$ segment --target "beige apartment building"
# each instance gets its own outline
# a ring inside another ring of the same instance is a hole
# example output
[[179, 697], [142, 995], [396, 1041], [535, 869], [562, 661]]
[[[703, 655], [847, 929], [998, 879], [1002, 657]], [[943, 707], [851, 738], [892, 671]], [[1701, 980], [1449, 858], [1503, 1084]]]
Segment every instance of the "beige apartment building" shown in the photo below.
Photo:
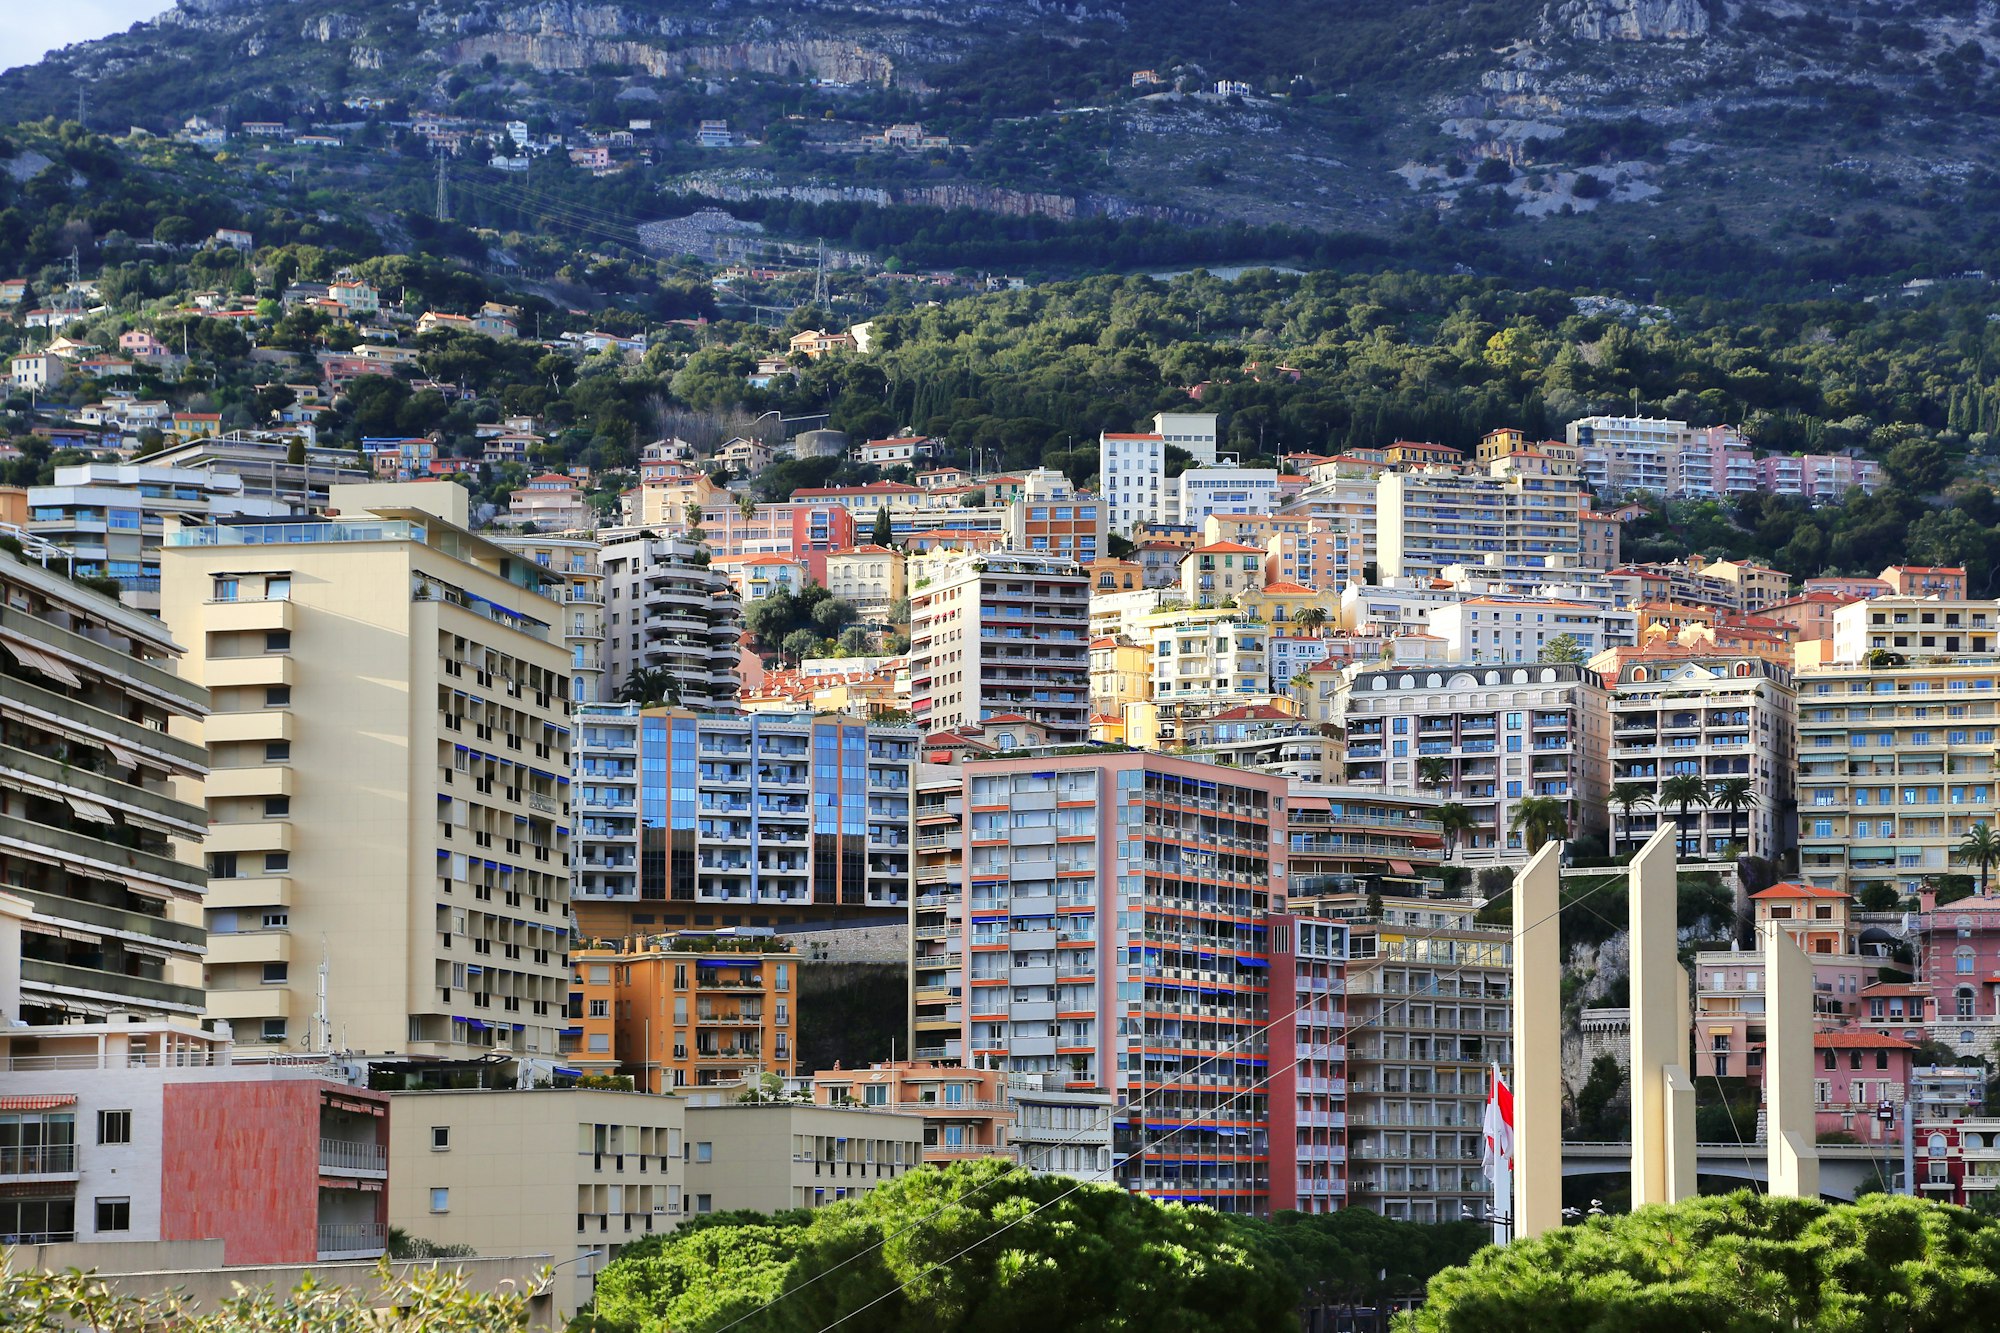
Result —
[[525, 555], [560, 580], [549, 595], [563, 605], [558, 627], [563, 642], [571, 654], [571, 700], [578, 704], [606, 701], [616, 682], [606, 683], [604, 585], [597, 541], [588, 537], [555, 535], [541, 536], [527, 535], [499, 538], [500, 544]]
[[686, 1175], [688, 1213], [696, 1215], [739, 1209], [773, 1212], [797, 1208], [816, 1208], [869, 1193], [923, 1163], [924, 1122], [917, 1117], [889, 1112], [788, 1103], [716, 1102], [690, 1105], [686, 1113], [687, 1156]]
[[207, 1014], [233, 1023], [240, 1046], [557, 1058], [568, 999], [570, 656], [556, 627], [561, 608], [544, 593], [555, 581], [536, 563], [466, 530], [466, 492], [449, 482], [333, 488], [338, 517], [220, 523], [174, 533], [163, 553], [163, 619], [187, 652], [184, 675], [211, 693], [212, 711], [199, 733], [210, 754]]
[[389, 1171], [389, 1225], [434, 1243], [472, 1246], [480, 1254], [547, 1255], [546, 1263], [559, 1264], [555, 1292], [559, 1314], [567, 1315], [589, 1300], [595, 1276], [626, 1244], [676, 1227], [683, 1211], [685, 1101], [603, 1088], [415, 1090], [393, 1094]]
[[894, 604], [905, 597], [905, 557], [901, 551], [871, 544], [863, 544], [826, 554], [826, 586], [835, 597], [854, 605], [866, 619], [886, 620]]

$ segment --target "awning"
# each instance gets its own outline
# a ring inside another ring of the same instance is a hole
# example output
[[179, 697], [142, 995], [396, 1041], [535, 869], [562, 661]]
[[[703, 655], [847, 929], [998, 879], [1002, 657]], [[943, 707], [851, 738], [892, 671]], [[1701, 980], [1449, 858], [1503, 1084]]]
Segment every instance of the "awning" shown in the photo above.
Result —
[[0, 1112], [48, 1110], [77, 1104], [77, 1096], [62, 1094], [33, 1094], [23, 1095], [0, 1096]]
[[326, 1104], [331, 1108], [358, 1114], [380, 1116], [384, 1114], [384, 1107], [377, 1103], [347, 1098], [330, 1094], [325, 1097]]
[[1391, 869], [1396, 875], [1409, 876], [1415, 874], [1412, 864], [1406, 861], [1393, 860], [1389, 863]]
[[102, 743], [121, 767], [137, 767], [140, 761], [137, 755], [133, 752], [116, 743], [107, 741]]
[[39, 650], [9, 640], [0, 643], [24, 666], [77, 688], [82, 688], [82, 681], [68, 666], [52, 656]]
[[107, 824], [115, 823], [115, 817], [109, 809], [86, 798], [65, 793], [65, 798], [76, 814], [83, 819], [96, 823]]

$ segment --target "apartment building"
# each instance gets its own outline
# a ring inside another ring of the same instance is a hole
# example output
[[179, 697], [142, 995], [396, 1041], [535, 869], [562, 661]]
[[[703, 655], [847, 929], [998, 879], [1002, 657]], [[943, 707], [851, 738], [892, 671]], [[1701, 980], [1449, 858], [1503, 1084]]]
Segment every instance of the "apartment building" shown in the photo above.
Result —
[[1153, 416], [1153, 433], [1159, 436], [1165, 444], [1184, 451], [1198, 464], [1212, 464], [1216, 461], [1218, 448], [1217, 413], [1160, 412]]
[[1448, 659], [1461, 662], [1514, 664], [1539, 662], [1558, 640], [1584, 661], [1605, 649], [1636, 641], [1636, 617], [1630, 610], [1609, 610], [1576, 603], [1534, 599], [1472, 597], [1432, 607], [1427, 616], [1427, 631], [1445, 641]]
[[1212, 465], [1187, 469], [1175, 478], [1174, 521], [1188, 525], [1203, 525], [1210, 517], [1266, 515], [1277, 509], [1278, 477], [1275, 469]]
[[928, 1164], [1013, 1156], [1011, 1134], [1017, 1113], [1009, 1097], [1009, 1076], [999, 1071], [916, 1061], [888, 1061], [853, 1070], [820, 1071], [811, 1081], [813, 1103], [823, 1106], [856, 1106], [918, 1118], [923, 1130], [923, 1157]]
[[1681, 444], [1689, 432], [1686, 422], [1650, 418], [1599, 416], [1570, 422], [1565, 429], [1565, 441], [1578, 452], [1583, 481], [1590, 489], [1603, 496], [1622, 496], [1637, 492], [1669, 494], [1673, 487], [1674, 466]]
[[1470, 810], [1476, 826], [1457, 841], [1452, 859], [1462, 864], [1524, 863], [1529, 849], [1514, 821], [1519, 802], [1530, 797], [1553, 797], [1564, 804], [1570, 836], [1603, 827], [1608, 774], [1609, 696], [1596, 672], [1575, 664], [1475, 668], [1435, 665], [1390, 669], [1358, 664], [1342, 669], [1334, 700], [1335, 719], [1345, 725], [1348, 784], [1400, 793], [1424, 784], [1422, 760], [1440, 763], [1444, 781], [1435, 790]]
[[1775, 494], [1804, 497], [1814, 504], [1841, 503], [1850, 489], [1859, 488], [1871, 495], [1881, 482], [1880, 465], [1872, 460], [1845, 455], [1808, 454], [1792, 456], [1776, 455], [1757, 460], [1759, 488]]
[[1597, 572], [1607, 572], [1620, 566], [1622, 544], [1622, 523], [1614, 517], [1584, 508], [1579, 515], [1580, 549], [1580, 569]]
[[1492, 1066], [1511, 1069], [1511, 966], [1508, 927], [1479, 925], [1475, 900], [1384, 893], [1377, 903], [1354, 894], [1321, 901], [1312, 911], [1344, 923], [1349, 937], [1345, 983], [1346, 1099], [1348, 1202], [1398, 1220], [1429, 1223], [1455, 1221], [1490, 1204], [1491, 1188], [1482, 1171], [1484, 1112]]
[[1106, 507], [1095, 494], [1077, 492], [1064, 474], [1047, 468], [1036, 468], [1024, 475], [1015, 493], [1006, 500], [1004, 531], [1008, 548], [1055, 555], [1086, 565], [1098, 559], [1105, 551]]
[[928, 765], [919, 770], [915, 812], [916, 820], [914, 887], [911, 900], [909, 1050], [917, 1060], [962, 1062], [966, 1050], [963, 1039], [965, 984], [964, 932], [965, 810], [962, 769]]
[[[1286, 777], [1296, 782], [1336, 782], [1343, 769], [1341, 740], [1317, 723], [1306, 721], [1270, 703], [1238, 704], [1203, 717], [1177, 735], [1187, 753], [1208, 763]], [[1137, 724], [1130, 729], [1135, 733], [1144, 729]]]
[[1533, 584], [1547, 582], [1554, 572], [1580, 569], [1582, 495], [1565, 479], [1520, 474], [1493, 475], [1437, 469], [1386, 473], [1378, 480], [1376, 562], [1383, 581], [1399, 577], [1440, 578], [1452, 564], [1505, 581]]
[[638, 671], [659, 671], [679, 691], [674, 701], [692, 707], [733, 709], [740, 686], [738, 641], [743, 629], [741, 602], [725, 575], [695, 561], [696, 549], [684, 541], [634, 535], [607, 541], [600, 554], [605, 597], [607, 685], [615, 691]]
[[824, 562], [825, 586], [834, 597], [855, 606], [864, 619], [887, 623], [891, 618], [892, 609], [906, 596], [905, 558], [902, 552], [870, 543], [863, 544], [827, 553]]
[[1336, 553], [1345, 552], [1344, 564], [1349, 573], [1345, 580], [1335, 581], [1335, 572], [1322, 572], [1318, 580], [1299, 576], [1303, 570], [1287, 575], [1280, 564], [1280, 575], [1314, 587], [1339, 587], [1348, 582], [1359, 582], [1367, 566], [1376, 562], [1377, 539], [1378, 468], [1351, 466], [1336, 458], [1332, 475], [1317, 479], [1297, 496], [1287, 501], [1279, 511], [1281, 516], [1317, 518], [1331, 525]]
[[1270, 913], [1284, 892], [1285, 780], [1140, 751], [1075, 756], [1053, 771], [1040, 759], [972, 761], [959, 768], [964, 850], [962, 868], [924, 881], [913, 933], [918, 947], [946, 961], [915, 972], [918, 1039], [924, 1042], [935, 986], [960, 1003], [963, 1064], [1061, 1079], [1065, 1090], [1104, 1090], [1132, 1113], [1116, 1127], [1114, 1170], [1119, 1184], [1157, 1197], [1207, 1202], [1225, 1212], [1269, 1209], [1271, 1093], [1252, 1073], [1257, 1059], [1269, 1059]]
[[794, 714], [728, 716], [628, 705], [590, 705], [578, 711], [574, 807], [578, 848], [574, 911], [583, 937], [613, 939], [687, 928], [778, 926], [805, 921], [852, 920], [905, 912], [910, 889], [911, 791], [919, 735], [916, 729]]
[[1288, 895], [1294, 910], [1315, 912], [1314, 901], [1380, 893], [1411, 898], [1442, 891], [1441, 869], [1445, 858], [1443, 830], [1434, 813], [1442, 801], [1437, 795], [1414, 790], [1391, 793], [1336, 782], [1308, 784], [1294, 780], [1288, 804]]
[[1884, 592], [1913, 597], [1936, 597], [1947, 600], [1962, 599], [1967, 595], [1966, 572], [1963, 567], [1941, 567], [1906, 565], [1894, 565], [1884, 569], [1876, 580], [1858, 582], [1883, 584], [1887, 587], [1844, 589], [1858, 597], [1874, 597]]
[[1755, 612], [1787, 600], [1791, 595], [1789, 573], [1745, 561], [1716, 561], [1705, 566], [1701, 572], [1707, 578], [1720, 580], [1731, 588], [1731, 609], [1741, 612]]
[[1118, 636], [1105, 636], [1090, 643], [1090, 691], [1093, 712], [1114, 712], [1122, 717], [1124, 704], [1149, 700], [1152, 696], [1154, 660], [1150, 647]]
[[1263, 588], [1265, 552], [1261, 547], [1225, 541], [1202, 544], [1189, 551], [1180, 563], [1181, 594], [1189, 606], [1210, 607], [1233, 601]]
[[570, 835], [568, 818], [571, 658], [557, 631], [556, 579], [535, 562], [466, 530], [466, 491], [444, 482], [334, 488], [333, 501], [346, 518], [218, 523], [170, 534], [163, 559], [163, 620], [187, 652], [186, 676], [210, 692], [213, 710], [200, 730], [208, 751], [207, 1013], [234, 1023], [239, 1042], [274, 1049], [350, 1048], [418, 1055], [556, 1054], [566, 1006]]
[[1062, 742], [1080, 741], [1089, 733], [1089, 589], [1082, 567], [1070, 561], [1032, 553], [998, 552], [980, 556], [934, 557], [911, 586], [911, 711], [925, 732], [965, 727], [999, 714], [1018, 714], [1036, 721]]
[[93, 462], [56, 468], [53, 484], [28, 488], [29, 532], [66, 550], [75, 560], [76, 574], [114, 579], [121, 585], [121, 601], [140, 610], [158, 611], [160, 549], [165, 531], [182, 523], [242, 515], [281, 516], [292, 511], [284, 500], [244, 496], [242, 479], [232, 474], [193, 469]]
[[1100, 472], [1098, 493], [1102, 496], [1108, 530], [1129, 537], [1139, 525], [1173, 521], [1168, 516], [1177, 497], [1166, 476], [1165, 440], [1159, 434], [1107, 433], [1100, 434]]
[[[164, 1242], [221, 1241], [220, 1261], [232, 1265], [288, 1265], [375, 1258], [384, 1252], [388, 1166], [388, 1097], [340, 1083], [336, 1066], [318, 1063], [235, 1064], [229, 1038], [178, 1018], [137, 1022], [99, 1020], [10, 1028], [0, 1039], [0, 1186], [0, 1231], [14, 1244], [92, 1247], [42, 1252], [44, 1261], [99, 1267], [112, 1247]], [[19, 997], [0, 996], [0, 1005], [14, 1014]]]
[[549, 595], [563, 605], [558, 627], [571, 656], [571, 686], [569, 697], [573, 703], [598, 702], [608, 698], [604, 653], [604, 583], [597, 542], [587, 537], [531, 536], [497, 537], [498, 544], [521, 554], [558, 578]]
[[405, 1233], [441, 1244], [470, 1246], [478, 1252], [542, 1255], [555, 1267], [556, 1312], [564, 1317], [590, 1301], [596, 1275], [632, 1242], [674, 1229], [687, 1210], [686, 1103], [680, 1098], [623, 1091], [574, 1088], [487, 1088], [396, 1092], [390, 1096], [396, 1132], [391, 1142], [387, 1220]]
[[747, 1209], [766, 1213], [816, 1208], [870, 1193], [924, 1163], [923, 1126], [918, 1118], [857, 1108], [725, 1101], [717, 1099], [692, 1101], [686, 1112], [686, 1209], [692, 1215]]
[[117, 1014], [149, 1019], [202, 1014], [203, 905], [209, 875], [196, 857], [209, 825], [199, 794], [211, 758], [198, 737], [211, 699], [198, 678], [176, 667], [187, 636], [37, 563], [0, 550], [0, 884], [29, 905], [19, 947], [20, 1007], [7, 1016], [37, 1026]]
[[653, 1093], [753, 1082], [764, 1073], [793, 1074], [797, 1048], [795, 987], [800, 959], [796, 952], [768, 936], [691, 933], [583, 942], [574, 951], [565, 1060], [577, 1070], [630, 1076], [640, 1091]]
[[[827, 583], [826, 558], [834, 552], [852, 548], [863, 534], [854, 512], [840, 504], [787, 502], [745, 506], [726, 497], [707, 501], [700, 508], [701, 543], [715, 560], [774, 554], [802, 562], [816, 581]], [[690, 539], [685, 506], [652, 529], [659, 535]], [[638, 535], [636, 528], [603, 535], [605, 540]]]
[[[1668, 820], [1679, 826], [1677, 848], [1684, 859], [1725, 860], [1730, 846], [1740, 846], [1753, 856], [1775, 861], [1792, 849], [1798, 747], [1798, 701], [1791, 667], [1751, 655], [1713, 653], [1669, 643], [1616, 651], [1591, 660], [1610, 687], [1612, 789], [1631, 784], [1645, 793], [1630, 809], [1615, 801], [1610, 811], [1612, 847], [1637, 848]], [[1717, 797], [1731, 780], [1748, 779], [1744, 802], [1734, 807], [1718, 800], [1683, 812], [1661, 792], [1671, 778], [1699, 776]]]
[[1913, 942], [1917, 950], [1919, 995], [1904, 996], [1904, 1011], [1911, 1021], [1925, 1020], [1922, 1036], [1940, 1041], [1969, 1056], [1990, 1050], [2000, 1028], [2000, 948], [2000, 895], [1976, 895], [1938, 907], [1934, 890], [1919, 891], [1920, 912]]
[[[1836, 609], [1833, 662], [1807, 666], [1798, 673], [1798, 810], [1801, 878], [1812, 884], [1853, 893], [1880, 882], [1906, 895], [1919, 892], [1926, 877], [1958, 870], [1954, 851], [1975, 823], [1995, 823], [1995, 719], [2000, 713], [2000, 657], [1994, 656], [1993, 604], [1919, 601], [1898, 607], [1879, 598]], [[1890, 654], [1869, 665], [1870, 653]]]
[[367, 483], [371, 474], [350, 449], [315, 445], [309, 436], [299, 450], [300, 441], [292, 435], [261, 432], [233, 432], [171, 445], [146, 457], [145, 467], [202, 471], [236, 476], [240, 481], [242, 498], [281, 501], [295, 510], [322, 510], [327, 507], [332, 486]]
[[[1848, 894], [1807, 884], [1782, 883], [1750, 896], [1756, 923], [1777, 922], [1811, 962], [1814, 980], [1814, 1022], [1822, 1032], [1848, 1028], [1864, 1014], [1863, 992], [1876, 981], [1888, 959], [1882, 949], [1863, 946]], [[1693, 956], [1696, 1077], [1737, 1077], [1762, 1082], [1766, 1041], [1764, 974], [1768, 962], [1760, 951], [1708, 950]]]

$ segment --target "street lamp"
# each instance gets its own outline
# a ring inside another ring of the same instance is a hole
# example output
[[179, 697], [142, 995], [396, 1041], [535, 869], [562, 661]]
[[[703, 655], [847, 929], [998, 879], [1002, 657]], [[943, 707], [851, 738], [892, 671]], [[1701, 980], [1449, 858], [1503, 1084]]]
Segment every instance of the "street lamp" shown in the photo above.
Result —
[[[549, 1265], [542, 1275], [542, 1282], [536, 1294], [540, 1295], [552, 1291], [555, 1273], [560, 1269], [573, 1264], [586, 1264], [578, 1273], [579, 1278], [589, 1278], [594, 1276], [587, 1264], [589, 1260], [608, 1256], [608, 1250], [600, 1249], [590, 1249], [568, 1259]], [[594, 1311], [592, 1315], [592, 1328], [596, 1327]]]

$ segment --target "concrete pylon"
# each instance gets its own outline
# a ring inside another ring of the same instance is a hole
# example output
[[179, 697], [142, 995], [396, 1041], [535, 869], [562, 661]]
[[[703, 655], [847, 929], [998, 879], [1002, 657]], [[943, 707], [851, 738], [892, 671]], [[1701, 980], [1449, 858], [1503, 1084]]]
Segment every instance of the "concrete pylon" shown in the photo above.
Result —
[[1531, 1238], [1560, 1226], [1562, 1205], [1561, 960], [1559, 927], [1561, 842], [1545, 843], [1513, 881], [1512, 970], [1511, 974], [1514, 1130], [1513, 1233], [1515, 1238]]
[[1671, 822], [1656, 832], [1630, 861], [1628, 885], [1632, 1098], [1632, 1207], [1673, 1202], [1696, 1195], [1696, 1162], [1693, 1085], [1691, 1079], [1688, 977], [1677, 956], [1677, 829]]
[[1767, 1164], [1770, 1192], [1773, 1196], [1819, 1198], [1819, 1179], [1814, 1092], [1814, 1048], [1813, 969], [1810, 961], [1778, 921], [1765, 921], [1757, 927], [1764, 970], [1766, 1048], [1764, 1071], [1767, 1108]]

